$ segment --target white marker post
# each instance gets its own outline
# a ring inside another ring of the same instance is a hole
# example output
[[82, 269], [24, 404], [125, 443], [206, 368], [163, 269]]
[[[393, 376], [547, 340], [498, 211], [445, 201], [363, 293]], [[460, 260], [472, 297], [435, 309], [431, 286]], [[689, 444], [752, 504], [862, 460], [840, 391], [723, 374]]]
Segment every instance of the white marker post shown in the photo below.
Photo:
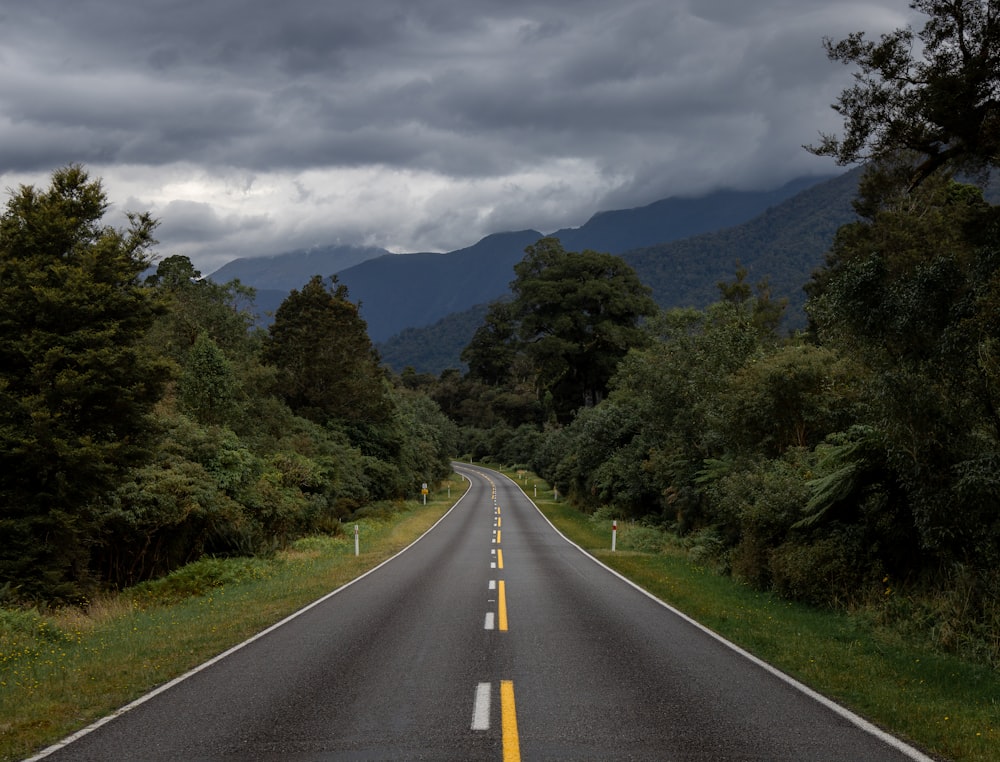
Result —
[[425, 481], [422, 485], [423, 505], [426, 505], [427, 502], [428, 486]]
[[613, 520], [612, 533], [612, 542], [611, 547], [612, 553], [616, 551], [617, 522], [617, 520]]
[[356, 524], [354, 533], [355, 537], [355, 555], [359, 557], [359, 525]]

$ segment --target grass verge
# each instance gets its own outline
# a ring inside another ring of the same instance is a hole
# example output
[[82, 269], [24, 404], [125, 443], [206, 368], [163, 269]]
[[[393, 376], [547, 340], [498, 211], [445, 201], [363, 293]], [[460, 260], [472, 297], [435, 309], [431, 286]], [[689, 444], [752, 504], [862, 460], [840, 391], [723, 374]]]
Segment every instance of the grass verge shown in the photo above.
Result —
[[619, 522], [616, 553], [611, 552], [611, 525], [606, 520], [599, 525], [563, 501], [553, 501], [551, 487], [530, 473], [522, 476], [507, 470], [550, 520], [565, 535], [608, 566], [712, 630], [802, 682], [930, 754], [958, 762], [995, 762], [1000, 759], [1000, 674], [989, 666], [972, 663], [909, 641], [895, 630], [876, 626], [864, 611], [848, 614], [799, 605], [750, 588], [692, 562], [683, 548], [668, 546], [650, 553], [631, 549], [643, 545], [645, 530]]
[[240, 642], [367, 571], [415, 541], [464, 493], [464, 481], [456, 475], [428, 497], [427, 506], [414, 501], [403, 505], [400, 510], [358, 520], [360, 555], [354, 556], [354, 521], [343, 536], [304, 538], [271, 559], [203, 559], [164, 578], [92, 603], [86, 610], [66, 609], [52, 612], [0, 609], [0, 761], [23, 759]]

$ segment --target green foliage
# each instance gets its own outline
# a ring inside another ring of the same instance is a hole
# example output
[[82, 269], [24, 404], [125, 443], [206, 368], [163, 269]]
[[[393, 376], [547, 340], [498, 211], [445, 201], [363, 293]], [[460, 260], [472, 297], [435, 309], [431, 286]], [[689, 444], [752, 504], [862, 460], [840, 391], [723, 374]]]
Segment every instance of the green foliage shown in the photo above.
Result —
[[546, 238], [527, 248], [525, 258], [514, 267], [516, 277], [511, 286], [514, 296], [513, 315], [518, 322], [517, 331], [521, 350], [529, 357], [537, 375], [536, 385], [543, 394], [550, 394], [556, 418], [567, 422], [574, 410], [596, 404], [603, 398], [618, 362], [630, 348], [645, 340], [638, 321], [656, 311], [648, 289], [619, 257], [588, 251], [577, 254], [564, 251], [556, 239]]
[[160, 352], [179, 364], [185, 362], [188, 354], [203, 333], [222, 350], [231, 362], [249, 362], [256, 352], [255, 316], [250, 310], [255, 291], [235, 281], [221, 285], [202, 277], [187, 257], [176, 255], [161, 260], [154, 275], [147, 277], [146, 282], [166, 305], [166, 309], [153, 326], [147, 341]]
[[263, 559], [245, 558], [224, 559], [205, 557], [184, 566], [163, 577], [136, 585], [132, 592], [133, 598], [144, 606], [172, 604], [187, 598], [200, 596], [220, 588], [250, 580], [261, 580], [274, 574], [273, 565]]
[[789, 530], [799, 515], [802, 503], [808, 493], [806, 484], [809, 467], [808, 456], [804, 450], [791, 450], [781, 459], [731, 462], [726, 469], [714, 469], [715, 477], [704, 481], [706, 495], [711, 505], [711, 521], [724, 543], [725, 553], [725, 565], [738, 578], [761, 589], [767, 589], [771, 583], [770, 552], [789, 535]]
[[865, 557], [864, 548], [855, 531], [843, 530], [808, 544], [791, 540], [779, 545], [768, 553], [772, 590], [786, 598], [824, 606], [851, 603], [866, 592], [880, 576], [879, 567], [871, 568], [858, 562]]
[[349, 301], [346, 287], [334, 279], [328, 289], [320, 276], [315, 276], [301, 291], [293, 290], [276, 312], [263, 353], [264, 362], [277, 368], [279, 373], [277, 391], [295, 413], [324, 425], [335, 422], [361, 428], [386, 422], [391, 418], [391, 410], [377, 358], [356, 305]]
[[146, 214], [131, 214], [129, 228], [119, 230], [100, 224], [108, 204], [100, 182], [92, 181], [78, 165], [55, 171], [47, 191], [24, 185], [12, 195], [0, 220], [0, 501], [5, 507], [0, 523], [0, 577], [13, 582], [23, 597], [76, 597], [90, 584], [89, 556], [99, 524], [92, 505], [131, 467], [142, 463], [147, 456], [151, 430], [148, 413], [162, 392], [165, 366], [140, 342], [159, 309], [137, 278], [147, 266], [155, 222]]
[[724, 421], [730, 447], [735, 451], [759, 452], [776, 457], [791, 447], [814, 447], [829, 434], [843, 429], [852, 419], [858, 393], [854, 390], [857, 368], [832, 350], [796, 342], [780, 348], [734, 372], [727, 389], [721, 392], [714, 414]]
[[204, 424], [213, 425], [230, 424], [237, 420], [241, 393], [231, 362], [204, 330], [198, 336], [188, 354], [178, 384], [179, 399], [186, 410]]
[[832, 156], [843, 164], [869, 159], [878, 160], [904, 151], [916, 153], [922, 158], [912, 173], [912, 184], [917, 185], [944, 166], [972, 171], [992, 166], [1000, 153], [1000, 131], [997, 126], [1000, 109], [994, 94], [1000, 71], [1000, 6], [993, 0], [960, 0], [943, 3], [936, 0], [912, 0], [910, 6], [929, 17], [923, 29], [915, 37], [910, 27], [883, 34], [877, 42], [866, 39], [864, 32], [856, 32], [839, 42], [825, 41], [829, 59], [857, 66], [854, 85], [844, 90], [833, 108], [844, 117], [844, 138], [824, 134], [820, 146], [809, 149], [818, 154]]
[[254, 293], [237, 282], [221, 285], [202, 279], [186, 257], [167, 257], [143, 285], [137, 279], [150, 265], [155, 222], [145, 215], [130, 215], [131, 227], [120, 231], [100, 224], [108, 203], [99, 182], [91, 182], [80, 167], [54, 172], [51, 189], [20, 188], [0, 218], [0, 503], [2, 596], [9, 600], [67, 601], [104, 586], [121, 587], [160, 577], [204, 556], [269, 554], [307, 531], [339, 531], [339, 522], [376, 500], [396, 500], [422, 481], [434, 481], [448, 473], [448, 457], [457, 445], [454, 427], [431, 400], [416, 391], [393, 390], [380, 369], [361, 320], [342, 287], [326, 288], [318, 277], [284, 304], [265, 343], [248, 308]]
[[554, 419], [567, 423], [577, 409], [596, 405], [605, 395], [618, 362], [631, 347], [644, 340], [639, 321], [656, 310], [648, 290], [621, 258], [588, 250], [578, 254], [564, 251], [556, 238], [544, 238], [526, 249], [526, 257], [514, 267], [516, 278], [511, 284], [514, 300], [495, 302], [461, 358], [469, 364], [470, 377], [490, 386], [502, 385], [515, 391], [529, 387]]
[[958, 185], [946, 177], [930, 177], [915, 191], [908, 193], [882, 175], [874, 174], [861, 203], [873, 216], [840, 235], [824, 270], [813, 284], [810, 310], [819, 336], [829, 347], [864, 361], [863, 408], [857, 421], [878, 432], [887, 483], [897, 483], [903, 494], [894, 498], [888, 509], [896, 517], [910, 516], [922, 550], [942, 563], [961, 561], [982, 568], [1000, 559], [1000, 539], [983, 528], [992, 526], [999, 502], [989, 483], [976, 477], [964, 482], [961, 475], [982, 473], [981, 464], [992, 460], [1000, 449], [1000, 433], [988, 357], [997, 329], [992, 291], [999, 269], [995, 215], [977, 190]]
[[470, 341], [461, 353], [460, 358], [468, 367], [470, 376], [488, 385], [495, 386], [507, 382], [511, 374], [516, 352], [517, 319], [514, 306], [508, 301], [498, 301], [491, 304], [480, 325], [476, 330]]

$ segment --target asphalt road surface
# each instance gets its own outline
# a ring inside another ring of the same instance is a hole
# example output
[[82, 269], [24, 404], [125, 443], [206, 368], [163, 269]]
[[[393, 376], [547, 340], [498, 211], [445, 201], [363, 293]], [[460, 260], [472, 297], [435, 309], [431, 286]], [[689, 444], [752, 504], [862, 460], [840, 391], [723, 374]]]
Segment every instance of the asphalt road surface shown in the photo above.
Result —
[[427, 535], [397, 557], [243, 646], [36, 757], [54, 762], [72, 760], [457, 760], [635, 760], [889, 762], [929, 758], [814, 695], [715, 637], [604, 568], [557, 533], [514, 482], [494, 472], [462, 464], [456, 468], [472, 482], [468, 493]]

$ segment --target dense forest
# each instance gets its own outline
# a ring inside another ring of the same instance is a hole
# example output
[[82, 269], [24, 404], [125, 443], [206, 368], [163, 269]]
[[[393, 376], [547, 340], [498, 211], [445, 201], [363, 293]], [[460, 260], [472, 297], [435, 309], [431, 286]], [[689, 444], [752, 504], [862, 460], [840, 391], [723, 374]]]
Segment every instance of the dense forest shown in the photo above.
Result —
[[687, 548], [693, 560], [761, 589], [822, 606], [864, 606], [930, 634], [943, 646], [1000, 662], [1000, 218], [972, 178], [996, 166], [1000, 139], [996, 89], [1000, 43], [996, 4], [915, 1], [930, 19], [919, 35], [906, 28], [872, 42], [861, 33], [826, 45], [830, 59], [856, 65], [862, 73], [834, 107], [844, 116], [844, 137], [826, 136], [810, 151], [865, 166], [851, 222], [838, 227], [824, 264], [805, 285], [807, 325], [792, 335], [782, 327], [787, 302], [741, 267], [717, 285], [717, 301], [702, 309], [660, 309], [634, 269], [618, 255], [567, 251], [552, 237], [535, 242], [514, 270], [511, 297], [488, 306], [461, 358], [469, 370], [386, 372], [344, 285], [317, 275], [287, 296], [267, 330], [256, 329], [248, 288], [204, 280], [185, 257], [166, 257], [150, 277], [156, 221], [136, 213], [123, 231], [103, 225], [105, 192], [79, 165], [55, 171], [50, 189], [19, 188], [0, 219], [0, 597], [7, 601], [76, 601], [96, 589], [121, 587], [168, 571], [200, 556], [268, 553], [306, 532], [337, 532], [344, 519], [393, 506], [422, 482], [443, 478], [452, 455], [530, 466], [584, 512], [630, 520]]
[[268, 553], [306, 532], [338, 532], [341, 520], [364, 511], [383, 510], [450, 471], [449, 458], [455, 449], [454, 427], [429, 399], [395, 384], [382, 372], [359, 313], [342, 285], [315, 278], [286, 297], [267, 332], [255, 328], [255, 316], [246, 311], [253, 295], [236, 282], [220, 286], [201, 278], [188, 259], [174, 255], [159, 261], [154, 274], [143, 278], [153, 260], [155, 221], [136, 213], [124, 231], [101, 224], [108, 204], [100, 182], [91, 180], [81, 166], [57, 169], [48, 190], [22, 186], [11, 198], [0, 220], [0, 571], [0, 599], [11, 601], [75, 602], [101, 589], [122, 587], [162, 574], [202, 556]]

